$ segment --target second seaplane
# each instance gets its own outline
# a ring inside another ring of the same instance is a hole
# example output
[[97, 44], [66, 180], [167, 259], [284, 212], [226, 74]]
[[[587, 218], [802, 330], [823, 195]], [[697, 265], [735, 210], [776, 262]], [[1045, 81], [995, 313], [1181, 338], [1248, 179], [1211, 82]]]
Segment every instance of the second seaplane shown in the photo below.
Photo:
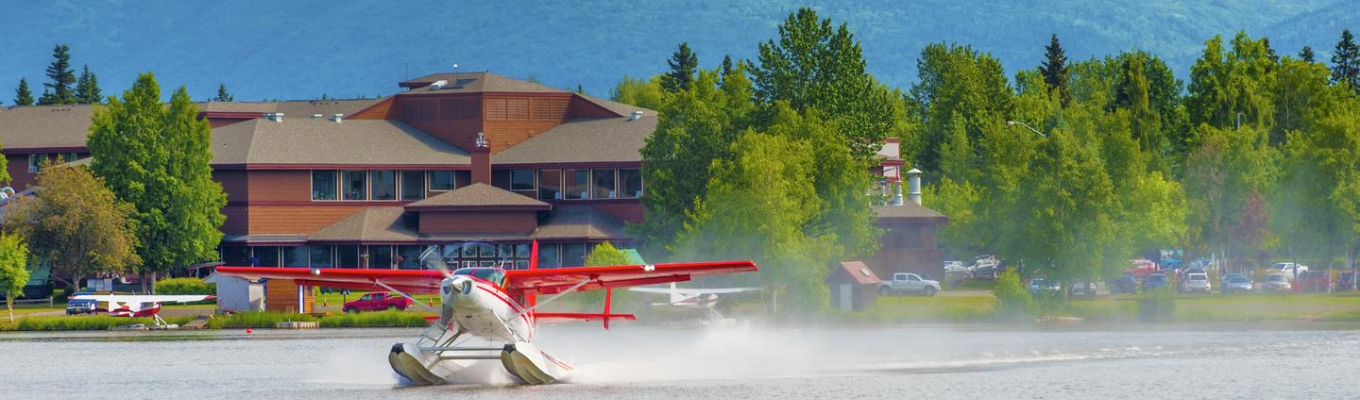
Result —
[[[260, 278], [293, 280], [299, 285], [320, 286], [361, 290], [382, 288], [410, 298], [412, 294], [438, 294], [442, 305], [429, 308], [438, 315], [429, 327], [413, 341], [394, 344], [387, 357], [395, 373], [418, 385], [444, 384], [453, 375], [479, 361], [498, 361], [515, 380], [528, 384], [560, 383], [570, 377], [574, 367], [541, 351], [532, 341], [538, 323], [552, 321], [599, 321], [608, 330], [611, 320], [635, 320], [635, 315], [611, 313], [612, 290], [616, 288], [689, 281], [694, 276], [750, 272], [758, 270], [752, 261], [699, 262], [599, 267], [537, 268], [538, 244], [534, 242], [528, 269], [511, 270], [484, 267], [447, 270], [441, 262], [434, 270], [325, 269], [248, 267], [217, 267], [217, 273], [254, 280]], [[600, 313], [541, 312], [536, 310], [570, 292], [605, 290], [603, 309]], [[476, 347], [466, 345], [469, 336], [504, 345]], [[536, 298], [540, 295], [551, 295], [540, 303]]]

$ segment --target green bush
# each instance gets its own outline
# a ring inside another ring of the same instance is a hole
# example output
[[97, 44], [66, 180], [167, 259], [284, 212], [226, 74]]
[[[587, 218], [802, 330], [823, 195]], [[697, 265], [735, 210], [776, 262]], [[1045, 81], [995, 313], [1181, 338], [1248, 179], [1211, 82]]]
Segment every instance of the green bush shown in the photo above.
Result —
[[280, 322], [298, 321], [303, 322], [309, 322], [318, 321], [315, 317], [305, 314], [273, 312], [247, 312], [233, 314], [229, 316], [220, 317], [209, 320], [207, 326], [213, 329], [232, 328], [236, 329], [251, 328], [273, 328]]
[[1013, 270], [1007, 270], [998, 276], [992, 288], [992, 292], [996, 298], [994, 312], [998, 318], [1008, 320], [1025, 320], [1032, 316], [1036, 310], [1036, 305], [1033, 298], [1021, 280], [1019, 274]]
[[359, 313], [334, 315], [324, 317], [319, 320], [320, 326], [326, 328], [351, 327], [424, 327], [429, 325], [422, 314], [399, 311], [385, 311], [381, 312]]
[[[92, 315], [90, 316], [31, 316], [20, 319], [13, 325], [15, 330], [24, 331], [71, 331], [94, 330], [107, 330], [122, 325], [140, 324], [149, 325], [156, 325], [152, 318], [135, 318], [117, 317], [106, 315]], [[182, 324], [192, 318], [186, 317], [178, 317], [176, 318], [167, 318], [167, 323]]]
[[158, 281], [155, 284], [155, 293], [165, 295], [211, 295], [216, 294], [216, 284], [204, 282], [201, 278], [171, 278]]
[[1144, 321], [1168, 321], [1174, 316], [1175, 306], [1174, 291], [1169, 287], [1163, 287], [1142, 293], [1137, 301], [1139, 318]]

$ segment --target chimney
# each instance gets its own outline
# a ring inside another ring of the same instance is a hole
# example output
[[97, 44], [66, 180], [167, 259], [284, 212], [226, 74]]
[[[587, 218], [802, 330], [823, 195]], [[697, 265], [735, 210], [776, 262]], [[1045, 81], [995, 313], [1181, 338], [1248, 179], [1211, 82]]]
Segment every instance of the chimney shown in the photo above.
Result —
[[343, 114], [337, 113], [336, 114], [332, 114], [331, 119], [333, 121], [337, 123], [341, 123], [343, 119]]
[[318, 113], [313, 113], [315, 114], [312, 114], [311, 118], [315, 119], [319, 119], [323, 117], [323, 115]]
[[471, 152], [471, 180], [475, 183], [491, 184], [491, 176], [490, 149], [487, 142], [484, 137], [483, 133], [478, 133], [477, 139]]
[[629, 121], [635, 121], [639, 119], [643, 116], [643, 112], [641, 111], [632, 111], [630, 118], [629, 116]]
[[[909, 197], [911, 201], [919, 205], [922, 205], [922, 197], [920, 177], [922, 173], [919, 169], [915, 168], [907, 172], [909, 176]], [[900, 195], [900, 185], [899, 187], [899, 197]]]
[[265, 115], [268, 120], [275, 122], [283, 122], [284, 113], [266, 113]]

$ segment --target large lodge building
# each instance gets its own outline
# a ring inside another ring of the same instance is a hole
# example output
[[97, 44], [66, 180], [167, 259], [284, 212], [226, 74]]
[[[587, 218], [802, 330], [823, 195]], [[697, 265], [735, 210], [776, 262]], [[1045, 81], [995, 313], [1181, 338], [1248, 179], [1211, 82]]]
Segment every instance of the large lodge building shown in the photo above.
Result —
[[[653, 111], [487, 73], [433, 74], [398, 84], [408, 90], [380, 100], [335, 100], [258, 103], [203, 103], [201, 116], [212, 125], [213, 174], [228, 196], [220, 261], [233, 265], [419, 269], [423, 253], [434, 244], [451, 266], [527, 266], [532, 240], [540, 242], [541, 267], [580, 266], [595, 244], [608, 241], [627, 247], [633, 244], [623, 226], [645, 218], [640, 198], [646, 195], [639, 151], [658, 123]], [[89, 105], [0, 108], [0, 134], [13, 188], [21, 191], [32, 185], [42, 159], [81, 160], [90, 156], [85, 142], [93, 109]], [[935, 226], [945, 218], [913, 202], [898, 206], [877, 206], [880, 226], [889, 229], [873, 268], [883, 277], [900, 270], [941, 272], [943, 255], [935, 243]], [[895, 142], [888, 145], [882, 166], [875, 168], [888, 188], [900, 181]]]

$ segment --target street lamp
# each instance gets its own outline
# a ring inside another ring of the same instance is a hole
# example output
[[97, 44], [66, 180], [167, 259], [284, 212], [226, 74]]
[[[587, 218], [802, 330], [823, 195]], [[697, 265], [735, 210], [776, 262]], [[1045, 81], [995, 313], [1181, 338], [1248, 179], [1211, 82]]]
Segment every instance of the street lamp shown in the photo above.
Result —
[[1033, 127], [1022, 122], [1011, 120], [1012, 121], [1007, 121], [1007, 125], [1010, 126], [1020, 125], [1034, 132], [1042, 137], [1047, 138], [1047, 135]]

